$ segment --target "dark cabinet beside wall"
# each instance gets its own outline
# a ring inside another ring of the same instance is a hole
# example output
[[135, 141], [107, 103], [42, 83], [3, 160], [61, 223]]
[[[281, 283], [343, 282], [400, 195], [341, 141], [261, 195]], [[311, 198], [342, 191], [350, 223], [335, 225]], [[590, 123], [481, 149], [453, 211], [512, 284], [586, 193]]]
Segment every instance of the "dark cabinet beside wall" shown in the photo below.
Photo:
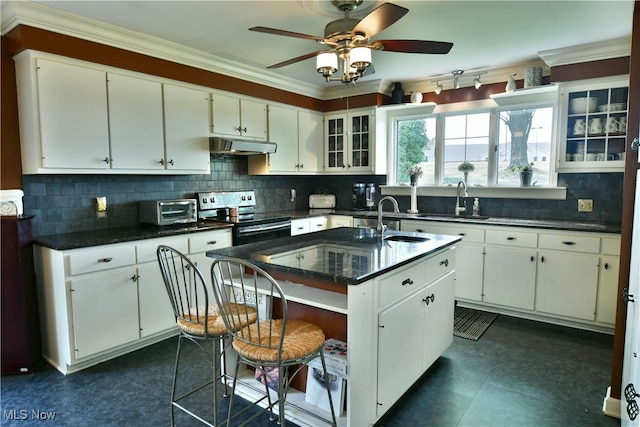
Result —
[[41, 349], [41, 342], [33, 254], [31, 223], [31, 217], [0, 217], [1, 245], [0, 259], [1, 313], [1, 356], [2, 374], [32, 373], [42, 362]]

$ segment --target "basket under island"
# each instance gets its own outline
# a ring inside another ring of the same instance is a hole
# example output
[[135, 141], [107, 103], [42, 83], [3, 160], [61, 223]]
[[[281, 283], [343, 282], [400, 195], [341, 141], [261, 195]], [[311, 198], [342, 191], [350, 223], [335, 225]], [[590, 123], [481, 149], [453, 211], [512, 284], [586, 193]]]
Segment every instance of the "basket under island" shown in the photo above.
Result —
[[[209, 251], [208, 257], [228, 256], [247, 260], [265, 269], [279, 282], [289, 302], [289, 317], [309, 321], [321, 326], [327, 337], [347, 342], [348, 356], [345, 410], [338, 420], [338, 426], [373, 426], [453, 342], [453, 327], [455, 264], [455, 245], [461, 237], [420, 233], [386, 232], [383, 239], [376, 235], [375, 230], [345, 227]], [[305, 409], [322, 414], [322, 410], [304, 401], [305, 377], [301, 376], [293, 385], [296, 390], [290, 392], [286, 400], [292, 405], [285, 410], [287, 418], [300, 425], [315, 425], [318, 421], [306, 414]], [[252, 372], [247, 371], [235, 393], [250, 400], [262, 392], [253, 378]]]

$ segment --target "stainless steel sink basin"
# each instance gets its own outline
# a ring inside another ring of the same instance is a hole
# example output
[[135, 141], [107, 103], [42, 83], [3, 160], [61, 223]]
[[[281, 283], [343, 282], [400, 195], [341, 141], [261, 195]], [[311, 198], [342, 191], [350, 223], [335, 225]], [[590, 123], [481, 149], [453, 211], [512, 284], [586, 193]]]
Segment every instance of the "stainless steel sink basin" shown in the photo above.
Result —
[[395, 235], [390, 235], [383, 238], [383, 240], [389, 241], [393, 241], [411, 243], [416, 243], [425, 242], [431, 239], [428, 239], [430, 238], [415, 236]]

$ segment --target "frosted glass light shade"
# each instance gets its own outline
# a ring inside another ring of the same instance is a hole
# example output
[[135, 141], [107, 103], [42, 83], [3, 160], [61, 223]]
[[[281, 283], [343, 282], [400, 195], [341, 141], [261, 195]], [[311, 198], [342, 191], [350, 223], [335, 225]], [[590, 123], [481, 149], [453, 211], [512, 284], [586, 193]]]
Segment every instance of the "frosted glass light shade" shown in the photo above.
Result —
[[338, 63], [338, 59], [336, 54], [331, 52], [325, 52], [317, 55], [316, 60], [316, 70], [324, 75], [329, 75], [337, 71]]

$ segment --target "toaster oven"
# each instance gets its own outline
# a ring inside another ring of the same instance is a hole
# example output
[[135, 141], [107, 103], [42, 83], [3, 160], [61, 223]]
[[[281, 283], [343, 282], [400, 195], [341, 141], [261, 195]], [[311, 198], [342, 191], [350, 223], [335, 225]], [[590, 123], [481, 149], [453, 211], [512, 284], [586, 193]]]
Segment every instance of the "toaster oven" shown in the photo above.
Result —
[[194, 199], [180, 199], [176, 200], [139, 201], [139, 218], [141, 223], [159, 226], [190, 223], [197, 222], [197, 201]]

